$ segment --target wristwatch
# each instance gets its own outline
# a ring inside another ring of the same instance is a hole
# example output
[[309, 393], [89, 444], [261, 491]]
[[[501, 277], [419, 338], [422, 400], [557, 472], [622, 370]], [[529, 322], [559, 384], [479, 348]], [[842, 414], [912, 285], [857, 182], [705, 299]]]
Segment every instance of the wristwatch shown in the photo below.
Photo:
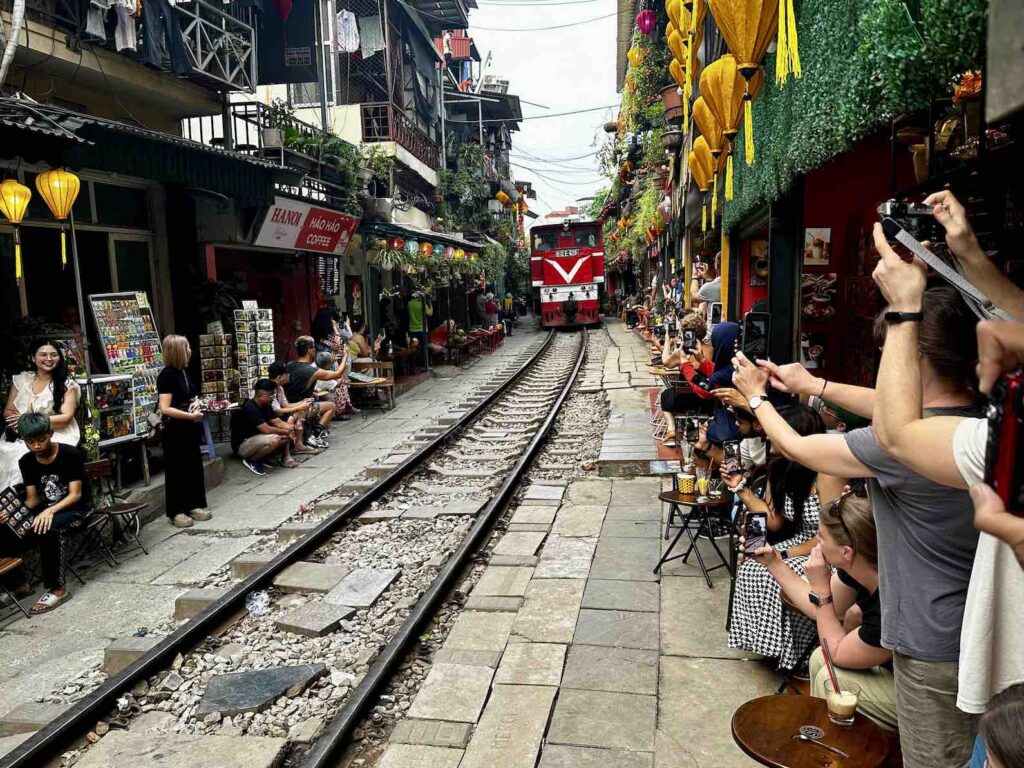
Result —
[[905, 322], [921, 322], [923, 319], [923, 312], [919, 311], [915, 312], [901, 312], [892, 311], [884, 313], [884, 318], [887, 323], [893, 324], [897, 324]]
[[820, 597], [814, 592], [812, 590], [809, 594], [809, 599], [812, 604], [818, 607], [821, 607], [833, 603], [833, 595], [828, 595]]
[[760, 394], [752, 396], [748, 399], [748, 403], [751, 411], [756, 411], [766, 400], [767, 394]]

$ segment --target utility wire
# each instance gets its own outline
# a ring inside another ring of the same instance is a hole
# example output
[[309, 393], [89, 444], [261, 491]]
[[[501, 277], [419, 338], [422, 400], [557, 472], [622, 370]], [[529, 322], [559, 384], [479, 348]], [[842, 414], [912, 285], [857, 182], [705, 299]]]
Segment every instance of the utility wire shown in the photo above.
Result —
[[[484, 119], [482, 123], [499, 123], [516, 122], [530, 120], [544, 119], [574, 115], [604, 110], [614, 108], [619, 108], [619, 104], [608, 105], [588, 108], [568, 112], [547, 114], [534, 116], [526, 116], [518, 119], [508, 118]], [[482, 121], [477, 120], [470, 121], [475, 124]]]
[[[555, 30], [572, 27], [622, 15], [625, 12], [614, 12], [598, 17], [581, 20], [560, 25], [526, 28], [496, 28], [471, 25], [471, 30], [509, 32], [533, 32]], [[420, 15], [449, 23], [455, 20], [452, 18], [429, 13], [409, 4], [403, 0], [397, 0], [399, 4]]]
[[572, 186], [594, 186], [605, 183], [607, 181], [604, 177], [594, 181], [569, 181], [553, 178], [535, 169], [515, 163], [510, 161], [510, 165], [527, 171], [533, 173], [539, 177], [554, 183]]

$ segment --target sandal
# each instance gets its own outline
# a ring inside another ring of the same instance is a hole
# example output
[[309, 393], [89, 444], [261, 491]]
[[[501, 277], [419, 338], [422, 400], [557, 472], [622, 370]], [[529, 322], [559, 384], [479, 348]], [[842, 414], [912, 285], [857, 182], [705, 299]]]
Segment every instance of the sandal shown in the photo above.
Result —
[[282, 461], [280, 463], [282, 467], [291, 469], [299, 467], [299, 463], [293, 460], [286, 462]]
[[30, 610], [30, 615], [40, 615], [52, 611], [71, 598], [71, 593], [68, 589], [63, 596], [57, 596], [52, 592], [48, 592], [39, 598]]

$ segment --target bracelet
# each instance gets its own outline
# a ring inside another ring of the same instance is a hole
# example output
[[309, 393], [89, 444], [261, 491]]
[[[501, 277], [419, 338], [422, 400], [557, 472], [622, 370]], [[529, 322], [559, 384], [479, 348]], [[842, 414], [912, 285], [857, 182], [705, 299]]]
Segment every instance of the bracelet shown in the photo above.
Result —
[[824, 379], [823, 384], [821, 390], [819, 394], [819, 399], [823, 399], [826, 387], [827, 387], [828, 381]]
[[737, 494], [746, 489], [747, 481], [745, 477], [734, 487], [730, 490], [735, 494]]

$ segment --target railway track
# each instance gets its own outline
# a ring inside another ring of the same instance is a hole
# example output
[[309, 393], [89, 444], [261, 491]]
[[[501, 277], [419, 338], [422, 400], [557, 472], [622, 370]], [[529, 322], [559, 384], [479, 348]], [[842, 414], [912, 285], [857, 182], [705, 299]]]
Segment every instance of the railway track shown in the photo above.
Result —
[[[483, 545], [544, 441], [583, 364], [587, 346], [587, 331], [571, 334], [549, 333], [540, 348], [503, 382], [493, 381], [462, 415], [425, 431], [405, 447], [413, 450], [370, 487], [348, 500], [303, 537], [277, 552], [271, 560], [236, 585], [218, 601], [166, 637], [139, 659], [106, 681], [0, 761], [2, 768], [19, 768], [44, 765], [82, 741], [86, 733], [117, 708], [118, 700], [140, 682], [151, 680], [170, 669], [189, 668], [191, 656], [199, 656], [243, 608], [250, 593], [270, 588], [281, 571], [300, 561], [323, 559], [326, 552], [343, 552], [350, 539], [358, 539], [359, 518], [379, 514], [392, 499], [414, 499], [417, 505], [443, 507], [454, 503], [455, 487], [430, 483], [431, 478], [478, 479], [487, 498], [478, 497], [478, 509], [452, 530], [448, 540], [461, 537], [413, 605], [390, 606], [396, 631], [385, 637], [364, 677], [344, 698], [327, 703], [328, 724], [304, 754], [287, 754], [289, 765], [317, 768], [333, 765], [362, 717], [369, 711], [392, 674], [457, 582], [475, 552]], [[397, 571], [410, 555], [402, 552], [402, 541], [407, 540], [410, 553], [432, 520], [405, 521], [395, 529], [402, 540], [390, 556]], [[328, 644], [312, 642], [295, 659], [281, 658], [282, 665], [310, 663]]]

